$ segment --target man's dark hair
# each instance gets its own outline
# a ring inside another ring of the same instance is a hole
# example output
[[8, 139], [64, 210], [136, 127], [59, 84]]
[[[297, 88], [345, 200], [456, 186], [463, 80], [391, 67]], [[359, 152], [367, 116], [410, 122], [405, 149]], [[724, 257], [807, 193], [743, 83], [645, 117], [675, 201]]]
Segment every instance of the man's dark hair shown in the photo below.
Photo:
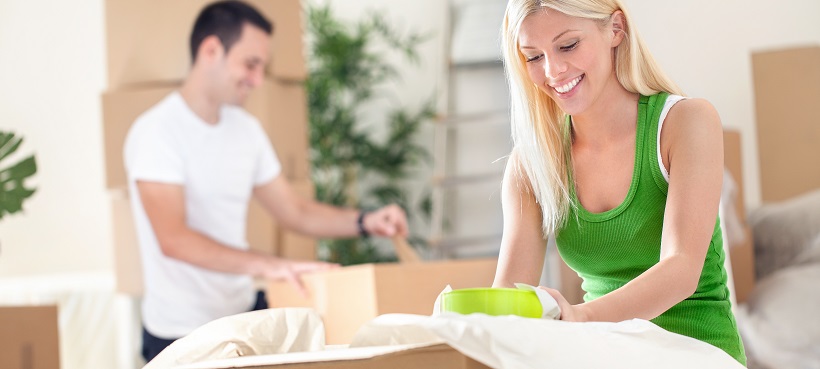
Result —
[[190, 38], [190, 48], [192, 64], [196, 59], [197, 51], [204, 39], [215, 34], [221, 42], [226, 52], [239, 40], [244, 23], [248, 23], [264, 31], [270, 36], [273, 31], [273, 26], [264, 16], [251, 6], [243, 2], [234, 0], [220, 1], [210, 4], [201, 11], [196, 20]]

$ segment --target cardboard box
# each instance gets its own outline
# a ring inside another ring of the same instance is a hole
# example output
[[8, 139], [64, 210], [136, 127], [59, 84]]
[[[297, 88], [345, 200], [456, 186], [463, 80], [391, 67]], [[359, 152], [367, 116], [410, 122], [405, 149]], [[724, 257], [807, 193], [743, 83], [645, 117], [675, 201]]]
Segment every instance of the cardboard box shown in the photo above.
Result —
[[104, 148], [106, 167], [106, 183], [108, 188], [127, 188], [127, 180], [123, 159], [123, 151], [125, 139], [130, 128], [138, 116], [160, 101], [181, 85], [178, 81], [169, 83], [157, 84], [136, 89], [118, 90], [106, 92], [102, 96]]
[[258, 369], [288, 369], [292, 368], [309, 369], [378, 369], [384, 368], [401, 369], [434, 368], [439, 369], [488, 369], [489, 367], [474, 360], [462, 354], [447, 344], [435, 344], [429, 346], [417, 347], [418, 345], [383, 346], [340, 349], [305, 353], [292, 353], [276, 355], [250, 356], [231, 359], [209, 361], [184, 366], [185, 369], [251, 368]]
[[804, 164], [812, 158], [820, 158], [820, 110], [817, 105], [820, 98], [820, 46], [752, 53], [752, 61], [757, 122], [756, 121], [762, 199], [764, 203], [782, 201], [820, 187], [820, 170]]
[[[300, 260], [317, 260], [316, 239], [302, 235], [279, 226], [279, 231], [274, 254], [287, 259]], [[298, 180], [289, 182], [296, 193], [300, 196], [311, 199], [315, 199], [315, 190], [313, 184], [310, 180]]]
[[58, 317], [56, 306], [28, 306], [24, 307], [0, 307], [0, 360], [0, 368], [52, 369], [60, 367]]
[[[301, 180], [310, 178], [309, 152], [307, 124], [307, 108], [304, 88], [297, 84], [287, 84], [267, 79], [258, 89], [252, 92], [245, 105], [246, 110], [258, 119], [268, 135], [280, 160], [285, 176], [290, 179]], [[131, 126], [139, 116], [179, 87], [181, 82], [145, 85], [138, 88], [107, 91], [102, 96], [103, 120], [103, 129], [105, 145], [106, 177], [106, 187], [113, 189], [127, 187], [127, 180], [123, 160], [123, 151], [125, 139]]]
[[258, 201], [252, 200], [249, 205], [248, 209], [247, 220], [246, 236], [250, 249], [256, 251], [268, 254], [276, 254], [278, 249], [279, 235], [280, 231], [275, 221], [262, 206]]
[[724, 130], [724, 165], [734, 179], [737, 186], [736, 212], [739, 217], [744, 229], [745, 237], [743, 241], [738, 244], [730, 245], [730, 259], [735, 289], [735, 298], [738, 303], [743, 303], [748, 300], [755, 285], [754, 248], [751, 229], [747, 224], [744, 200], [742, 165], [741, 137], [739, 131], [729, 130]]
[[115, 267], [116, 291], [132, 296], [142, 296], [143, 292], [142, 267], [140, 251], [129, 197], [126, 190], [110, 191], [113, 228]]
[[388, 313], [431, 314], [436, 297], [449, 283], [453, 288], [488, 287], [492, 285], [498, 259], [485, 259], [441, 261], [405, 264], [393, 263], [357, 265], [303, 276], [303, 280], [309, 292], [310, 298], [302, 297], [294, 287], [285, 282], [271, 282], [268, 286], [267, 295], [270, 307], [313, 307], [323, 316], [326, 332], [326, 341], [330, 344], [348, 344], [359, 327], [377, 316]]
[[[189, 39], [196, 16], [212, 0], [163, 1], [159, 0], [106, 0], [105, 6], [108, 70], [108, 85], [110, 89], [121, 88], [131, 85], [184, 79], [190, 68], [191, 63]], [[299, 0], [247, 0], [274, 24], [274, 33], [270, 44], [271, 57], [267, 72], [272, 78], [295, 81], [305, 80], [307, 73], [303, 51], [301, 4]]]
[[286, 177], [292, 180], [304, 180], [310, 178], [308, 123], [307, 98], [303, 84], [284, 83], [272, 80], [267, 80], [251, 94], [245, 104], [245, 108], [259, 119], [274, 147]]

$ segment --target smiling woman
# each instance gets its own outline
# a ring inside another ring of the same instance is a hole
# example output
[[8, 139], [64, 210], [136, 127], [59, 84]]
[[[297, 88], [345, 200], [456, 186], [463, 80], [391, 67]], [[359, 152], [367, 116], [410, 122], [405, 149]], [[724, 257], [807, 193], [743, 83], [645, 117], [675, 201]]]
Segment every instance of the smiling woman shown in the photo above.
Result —
[[669, 331], [693, 337], [719, 347], [743, 364], [746, 359], [731, 309], [719, 222], [717, 214], [723, 170], [721, 122], [714, 108], [705, 100], [685, 98], [675, 84], [662, 72], [631, 25], [628, 14], [619, 0], [599, 1], [584, 0], [566, 1], [511, 0], [508, 4], [503, 29], [503, 52], [511, 93], [511, 120], [514, 144], [503, 185], [504, 232], [495, 287], [510, 287], [517, 282], [537, 284], [543, 264], [547, 236], [554, 233], [562, 259], [582, 277], [585, 303], [571, 306], [558, 291], [545, 288], [559, 303], [563, 321], [620, 321], [637, 318], [650, 320]]

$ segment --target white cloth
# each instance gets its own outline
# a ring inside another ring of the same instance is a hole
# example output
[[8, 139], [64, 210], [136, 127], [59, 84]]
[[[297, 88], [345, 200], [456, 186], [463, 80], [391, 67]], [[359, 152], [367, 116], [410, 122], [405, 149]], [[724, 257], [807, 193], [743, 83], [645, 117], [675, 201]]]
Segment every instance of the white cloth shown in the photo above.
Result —
[[380, 316], [363, 326], [354, 337], [351, 347], [413, 344], [436, 342], [446, 343], [462, 353], [492, 368], [516, 369], [521, 368], [657, 368], [742, 369], [742, 365], [722, 350], [702, 341], [667, 331], [648, 321], [636, 319], [617, 323], [594, 322], [578, 323], [557, 320], [524, 318], [515, 316], [503, 316], [497, 317], [480, 314], [463, 315], [451, 313], [444, 313], [434, 317], [400, 314], [389, 314]]
[[239, 249], [248, 249], [245, 235], [247, 207], [254, 187], [270, 181], [280, 173], [281, 166], [258, 120], [239, 107], [223, 106], [218, 124], [207, 124], [191, 110], [178, 92], [174, 92], [139, 117], [131, 128], [125, 142], [124, 155], [137, 234], [141, 251], [145, 292], [142, 308], [144, 325], [154, 335], [164, 338], [177, 338], [214, 319], [246, 311], [252, 307], [255, 296], [252, 277], [210, 271], [167, 257], [161, 252], [155, 235], [143, 208], [135, 181], [160, 182], [184, 186], [186, 219], [188, 227], [222, 244]]
[[152, 369], [169, 368], [202, 361], [257, 355], [264, 355], [294, 352], [316, 351], [325, 349], [325, 332], [321, 317], [314, 310], [306, 308], [280, 308], [248, 312], [218, 319], [198, 328], [188, 335], [174, 342], [147, 364], [143, 369]]

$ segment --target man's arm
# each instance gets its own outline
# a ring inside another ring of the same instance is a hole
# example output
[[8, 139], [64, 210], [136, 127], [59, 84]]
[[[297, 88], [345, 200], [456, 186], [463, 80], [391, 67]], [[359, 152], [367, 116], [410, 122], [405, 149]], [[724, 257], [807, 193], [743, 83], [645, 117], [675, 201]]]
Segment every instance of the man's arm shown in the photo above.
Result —
[[332, 264], [316, 262], [301, 262], [291, 261], [255, 252], [236, 249], [219, 243], [187, 226], [184, 199], [184, 187], [180, 185], [155, 182], [137, 181], [137, 187], [143, 207], [154, 231], [161, 250], [165, 256], [214, 271], [237, 274], [244, 274], [276, 280], [287, 280], [294, 283], [301, 289], [298, 275], [304, 272], [329, 268]]
[[[271, 214], [285, 227], [306, 235], [322, 238], [353, 237], [358, 235], [357, 219], [360, 211], [352, 209], [346, 209], [323, 204], [301, 196], [295, 192], [283, 176], [278, 176], [272, 180], [255, 188], [253, 193], [267, 211]], [[408, 233], [406, 217], [404, 212], [398, 205], [389, 205], [375, 211], [367, 213], [363, 220], [363, 226], [368, 233], [379, 236], [391, 236], [398, 235], [406, 237]]]

